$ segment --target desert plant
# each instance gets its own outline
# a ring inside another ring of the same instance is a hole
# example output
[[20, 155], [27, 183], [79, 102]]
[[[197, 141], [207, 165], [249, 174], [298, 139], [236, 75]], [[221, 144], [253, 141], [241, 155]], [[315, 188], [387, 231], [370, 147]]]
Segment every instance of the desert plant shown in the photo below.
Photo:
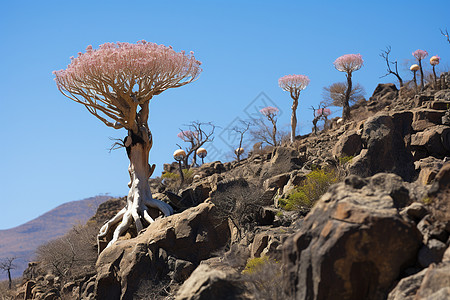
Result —
[[[161, 201], [152, 198], [148, 180], [154, 171], [155, 165], [149, 166], [149, 153], [153, 143], [152, 136], [148, 125], [149, 111], [149, 103], [153, 96], [158, 95], [168, 89], [180, 87], [196, 80], [202, 71], [200, 67], [201, 63], [195, 59], [192, 51], [188, 56], [184, 51], [177, 53], [172, 48], [140, 40], [137, 44], [125, 43], [105, 43], [95, 50], [92, 46], [88, 46], [85, 53], [79, 53], [78, 57], [73, 58], [67, 69], [54, 72], [57, 86], [61, 93], [72, 100], [85, 106], [88, 111], [109, 127], [116, 129], [127, 129], [127, 135], [123, 143], [130, 161], [129, 171], [131, 180], [129, 184], [130, 188], [127, 201], [129, 204], [103, 226], [98, 235], [99, 241], [106, 238], [108, 243], [107, 247], [113, 244], [130, 226], [133, 221], [139, 233], [143, 228], [143, 221], [150, 223], [154, 221], [148, 213], [147, 208], [157, 208], [166, 216], [172, 214], [173, 210], [171, 206]], [[108, 242], [109, 231], [114, 231], [112, 238]]]
[[200, 158], [201, 158], [202, 162], [202, 166], [204, 163], [204, 159], [207, 155], [207, 150], [204, 148], [198, 148], [196, 152], [196, 155]]
[[292, 111], [291, 120], [291, 136], [290, 140], [292, 144], [295, 139], [295, 134], [297, 123], [296, 111], [298, 106], [298, 101], [301, 91], [306, 88], [310, 81], [308, 77], [304, 75], [287, 75], [282, 77], [278, 79], [279, 86], [285, 91], [289, 91], [290, 95], [293, 100], [293, 103], [291, 107]]
[[[240, 125], [235, 126], [229, 130], [231, 131], [238, 135], [239, 139], [239, 144], [236, 150], [235, 149], [235, 153], [238, 163], [240, 160], [240, 156], [244, 153], [243, 144], [244, 137], [245, 133], [249, 130], [252, 123], [248, 121], [240, 120]], [[237, 149], [242, 149], [242, 152], [241, 150]]]
[[440, 31], [443, 36], [447, 39], [448, 43], [450, 43], [450, 36], [447, 29], [444, 31], [441, 29]]
[[418, 90], [418, 88], [416, 76], [417, 71], [420, 69], [420, 66], [416, 64], [412, 64], [414, 65], [411, 65], [410, 69], [413, 73], [413, 79], [415, 87], [416, 93]]
[[267, 256], [263, 256], [259, 257], [256, 257], [248, 259], [245, 267], [243, 271], [241, 272], [244, 274], [251, 274], [260, 271], [261, 267], [268, 262], [269, 262], [269, 257]]
[[430, 64], [432, 65], [432, 69], [434, 78], [434, 88], [436, 89], [438, 87], [437, 82], [437, 78], [435, 70], [435, 66], [439, 64], [440, 60], [440, 57], [436, 55], [430, 58]]
[[331, 116], [331, 111], [329, 108], [321, 107], [319, 106], [317, 109], [312, 106], [313, 114], [314, 117], [312, 122], [313, 124], [314, 135], [315, 134], [317, 134], [317, 124], [320, 120], [324, 120], [324, 127], [326, 127], [327, 119], [330, 114]]
[[[386, 49], [379, 55], [384, 59], [385, 59], [387, 67], [387, 73], [384, 75], [379, 78], [381, 78], [385, 77], [388, 75], [392, 74], [396, 76], [399, 81], [400, 87], [403, 87], [403, 81], [399, 74], [397, 60], [393, 61], [389, 61], [389, 55], [391, 51], [391, 46], [387, 46]], [[391, 69], [391, 65], [395, 66], [395, 71], [394, 71]]]
[[250, 184], [243, 178], [239, 178], [230, 181], [229, 183], [224, 183], [227, 187], [217, 191], [211, 196], [211, 200], [215, 205], [218, 210], [220, 217], [225, 217], [229, 219], [237, 230], [238, 232], [239, 240], [242, 236], [242, 232], [249, 229], [251, 224], [255, 223], [261, 206], [260, 201], [262, 194], [261, 188], [257, 187], [256, 185]]
[[98, 228], [95, 223], [89, 224], [85, 225], [76, 225], [64, 236], [51, 241], [39, 247], [36, 251], [36, 258], [46, 270], [59, 277], [63, 280], [67, 280], [72, 279], [84, 274], [94, 271], [95, 267], [95, 262], [97, 258], [96, 239]]
[[347, 87], [344, 99], [342, 103], [343, 111], [342, 119], [345, 121], [350, 118], [350, 107], [349, 103], [352, 90], [352, 73], [360, 69], [363, 65], [363, 60], [361, 54], [347, 54], [340, 57], [335, 60], [334, 65], [337, 70], [341, 72], [345, 72], [347, 79]]
[[419, 49], [415, 51], [412, 54], [416, 59], [418, 61], [419, 69], [421, 77], [421, 85], [420, 89], [422, 90], [424, 87], [424, 76], [423, 69], [421, 61], [427, 56], [428, 56], [428, 52], [424, 50]]
[[[185, 156], [183, 160], [185, 169], [186, 168], [197, 166], [196, 160], [197, 156], [196, 151], [203, 146], [206, 142], [213, 142], [214, 138], [215, 125], [211, 122], [204, 122], [194, 121], [187, 125], [184, 125], [189, 129], [180, 131], [177, 136], [189, 145], [185, 149]], [[189, 159], [192, 154], [192, 161], [189, 166]], [[177, 144], [181, 150], [181, 146]]]
[[11, 271], [12, 270], [16, 269], [17, 267], [14, 263], [14, 261], [18, 258], [16, 257], [7, 257], [5, 258], [0, 260], [0, 270], [1, 270], [7, 273], [8, 279], [8, 289], [10, 289], [12, 288], [12, 284]]
[[280, 300], [291, 299], [286, 293], [286, 285], [285, 287], [286, 280], [283, 276], [283, 267], [282, 263], [265, 256], [248, 259], [246, 267], [242, 273], [242, 279], [255, 299], [268, 300]]
[[[344, 107], [346, 99], [346, 94], [348, 87], [348, 82], [338, 82], [326, 87], [324, 87], [322, 95], [323, 99], [323, 104], [326, 106], [331, 106]], [[364, 99], [365, 92], [363, 87], [357, 82], [352, 88], [350, 93], [350, 97], [348, 102], [349, 106], [351, 106], [362, 99]]]
[[277, 136], [277, 127], [276, 125], [277, 121], [276, 117], [279, 112], [279, 109], [275, 107], [268, 106], [261, 109], [260, 112], [263, 115], [271, 122], [272, 126], [272, 130], [270, 136], [272, 141], [271, 145], [275, 146], [278, 145]]
[[334, 169], [317, 169], [310, 172], [306, 177], [304, 183], [295, 188], [288, 196], [287, 198], [279, 200], [279, 204], [283, 209], [288, 210], [297, 210], [306, 208], [307, 209], [312, 208], [313, 206], [328, 189], [331, 185], [338, 182], [340, 178], [338, 172]]

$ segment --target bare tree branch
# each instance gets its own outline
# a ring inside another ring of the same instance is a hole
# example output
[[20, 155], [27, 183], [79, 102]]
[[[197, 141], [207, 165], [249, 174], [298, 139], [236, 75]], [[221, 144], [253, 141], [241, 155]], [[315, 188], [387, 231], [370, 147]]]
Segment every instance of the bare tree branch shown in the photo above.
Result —
[[[391, 51], [391, 46], [387, 46], [385, 50], [380, 54], [381, 57], [385, 59], [387, 67], [387, 73], [384, 75], [379, 78], [381, 78], [385, 77], [391, 74], [395, 75], [399, 81], [400, 87], [404, 86], [403, 85], [403, 81], [398, 72], [397, 60], [393, 61], [389, 61], [389, 55]], [[395, 71], [392, 70], [390, 65], [392, 64], [394, 67], [395, 65]]]
[[[191, 167], [196, 166], [196, 151], [203, 146], [206, 142], [212, 142], [214, 139], [213, 135], [216, 127], [212, 122], [204, 122], [194, 121], [189, 124], [185, 125], [189, 130], [181, 130], [178, 136], [185, 142], [190, 145], [185, 149], [186, 155], [183, 162], [186, 168], [189, 168], [189, 158], [191, 154], [193, 155], [192, 160]], [[181, 150], [181, 146], [177, 144], [180, 148]]]
[[17, 266], [13, 264], [14, 260], [15, 260], [18, 258], [14, 256], [15, 257], [7, 257], [1, 260], [0, 263], [0, 269], [7, 273], [8, 277], [8, 288], [10, 289], [12, 288], [12, 284], [11, 271], [17, 268]]
[[450, 36], [447, 29], [446, 28], [444, 32], [441, 28], [440, 30], [441, 34], [445, 37], [446, 37], [447, 40], [450, 44]]

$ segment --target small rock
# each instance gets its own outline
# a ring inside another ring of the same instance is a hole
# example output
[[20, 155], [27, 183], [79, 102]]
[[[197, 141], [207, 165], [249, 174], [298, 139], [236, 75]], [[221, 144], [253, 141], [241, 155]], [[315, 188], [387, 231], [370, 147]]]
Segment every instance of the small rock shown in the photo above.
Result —
[[194, 270], [190, 277], [186, 280], [180, 288], [175, 299], [178, 300], [202, 300], [213, 299], [217, 300], [236, 299], [241, 299], [239, 295], [242, 293], [242, 288], [238, 282], [227, 277], [231, 276], [224, 271], [213, 269], [206, 265], [202, 264]]
[[419, 250], [418, 259], [419, 264], [423, 267], [427, 267], [432, 263], [437, 263], [441, 261], [445, 251], [447, 247], [444, 243], [440, 241], [435, 239], [431, 239], [430, 241]]
[[428, 211], [423, 203], [418, 202], [414, 202], [409, 206], [404, 209], [405, 213], [410, 217], [417, 222], [419, 221], [428, 214]]

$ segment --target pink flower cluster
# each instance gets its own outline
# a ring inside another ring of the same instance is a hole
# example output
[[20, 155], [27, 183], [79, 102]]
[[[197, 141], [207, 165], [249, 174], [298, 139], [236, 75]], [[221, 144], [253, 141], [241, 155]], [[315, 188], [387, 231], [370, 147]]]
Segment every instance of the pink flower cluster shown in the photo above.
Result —
[[328, 108], [320, 108], [315, 111], [315, 115], [318, 116], [327, 116], [331, 115], [331, 110]]
[[142, 40], [135, 44], [118, 42], [116, 43], [107, 43], [100, 45], [99, 49], [94, 50], [91, 45], [87, 46], [85, 54], [80, 52], [76, 58], [71, 57], [71, 62], [65, 70], [54, 71], [56, 83], [66, 89], [72, 86], [83, 86], [86, 81], [96, 82], [98, 85], [102, 85], [99, 80], [110, 85], [130, 90], [136, 85], [140, 88], [151, 89], [160, 87], [167, 89], [166, 85], [174, 82], [179, 86], [181, 81], [191, 81], [197, 77], [202, 71], [200, 67], [201, 63], [195, 59], [192, 52], [188, 55], [183, 51], [177, 53], [170, 47], [159, 45]]
[[260, 114], [261, 113], [265, 116], [275, 115], [278, 114], [279, 110], [278, 108], [269, 106], [267, 107], [265, 107], [260, 110]]
[[307, 76], [303, 75], [288, 75], [281, 77], [278, 81], [279, 85], [282, 89], [286, 91], [297, 90], [301, 90], [305, 89], [308, 84], [310, 83], [310, 80]]
[[193, 132], [190, 130], [185, 130], [178, 133], [177, 136], [178, 137], [183, 140], [183, 141], [188, 142], [192, 140], [197, 137], [197, 133]]
[[427, 51], [418, 49], [419, 50], [417, 50], [413, 52], [412, 53], [412, 54], [416, 59], [420, 61], [421, 60], [425, 58], [427, 55], [428, 57], [428, 53]]
[[341, 56], [335, 60], [334, 65], [337, 70], [341, 72], [351, 73], [354, 71], [359, 70], [362, 66], [364, 61], [363, 60], [361, 55], [359, 54], [348, 54]]

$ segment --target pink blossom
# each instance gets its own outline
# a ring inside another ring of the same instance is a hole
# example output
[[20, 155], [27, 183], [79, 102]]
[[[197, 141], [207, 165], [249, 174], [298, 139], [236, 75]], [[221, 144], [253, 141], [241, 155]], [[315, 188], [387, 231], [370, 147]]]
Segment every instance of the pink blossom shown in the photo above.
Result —
[[334, 65], [337, 70], [341, 72], [351, 73], [354, 71], [359, 70], [362, 66], [364, 61], [363, 60], [361, 55], [359, 54], [347, 54], [340, 57], [335, 60]]
[[331, 110], [328, 108], [320, 108], [315, 111], [315, 115], [318, 116], [327, 116], [331, 115]]
[[146, 99], [169, 88], [181, 86], [196, 79], [202, 71], [200, 67], [201, 63], [191, 54], [187, 55], [182, 52], [177, 53], [172, 48], [142, 40], [135, 44], [118, 42], [101, 44], [95, 51], [90, 44], [86, 49], [86, 53], [78, 52], [78, 57], [74, 58], [65, 70], [55, 71], [57, 85], [61, 88], [72, 92], [71, 87], [75, 87], [75, 92], [86, 85], [86, 82], [92, 82], [96, 84], [99, 80], [113, 86], [115, 90], [132, 92], [133, 86], [148, 87], [139, 91], [136, 97]]
[[278, 108], [269, 106], [267, 107], [265, 107], [260, 110], [260, 114], [261, 113], [265, 116], [275, 115], [278, 114], [279, 110]]
[[188, 142], [195, 138], [197, 135], [196, 133], [191, 131], [192, 130], [185, 130], [178, 133], [177, 136], [178, 137], [183, 140], [183, 141]]
[[427, 55], [428, 57], [428, 53], [427, 51], [418, 49], [419, 50], [417, 50], [413, 52], [412, 53], [412, 54], [416, 59], [420, 61], [421, 60], [425, 58]]
[[279, 85], [282, 89], [286, 91], [297, 90], [301, 90], [305, 89], [308, 84], [310, 83], [310, 80], [307, 76], [303, 75], [288, 75], [281, 77], [278, 81]]

